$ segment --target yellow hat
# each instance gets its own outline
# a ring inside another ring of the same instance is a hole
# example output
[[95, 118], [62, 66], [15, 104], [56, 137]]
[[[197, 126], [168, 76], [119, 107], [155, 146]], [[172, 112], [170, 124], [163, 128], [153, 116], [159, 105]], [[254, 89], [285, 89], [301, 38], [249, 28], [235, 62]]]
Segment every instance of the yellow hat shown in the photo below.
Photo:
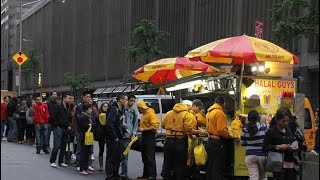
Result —
[[147, 109], [149, 108], [144, 101], [141, 101], [137, 103], [137, 106], [138, 108]]

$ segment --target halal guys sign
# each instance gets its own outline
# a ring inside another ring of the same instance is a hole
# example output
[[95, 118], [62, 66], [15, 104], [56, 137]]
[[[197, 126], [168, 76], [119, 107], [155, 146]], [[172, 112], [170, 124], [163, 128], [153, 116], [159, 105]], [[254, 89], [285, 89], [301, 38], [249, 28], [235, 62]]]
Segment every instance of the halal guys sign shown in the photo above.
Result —
[[[251, 110], [257, 110], [258, 112], [265, 113], [270, 113], [274, 114], [280, 106], [281, 100], [280, 93], [284, 91], [287, 92], [296, 92], [296, 81], [294, 80], [284, 80], [262, 79], [254, 79], [254, 81], [251, 86], [250, 85], [247, 89], [243, 84], [242, 89], [242, 97], [250, 98], [253, 95], [258, 95], [260, 99], [260, 106], [252, 107], [245, 107], [243, 110], [244, 113], [248, 113]], [[243, 106], [242, 107], [244, 108], [244, 105], [242, 101]]]
[[28, 58], [21, 50], [19, 51], [12, 57], [13, 59], [17, 64], [21, 66], [22, 64], [28, 60]]

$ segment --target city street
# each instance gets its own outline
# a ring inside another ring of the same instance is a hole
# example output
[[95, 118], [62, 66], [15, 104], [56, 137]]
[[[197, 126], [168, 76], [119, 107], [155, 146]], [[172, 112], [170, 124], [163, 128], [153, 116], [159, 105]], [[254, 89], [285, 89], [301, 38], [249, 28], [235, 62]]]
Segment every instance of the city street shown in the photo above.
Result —
[[[18, 144], [5, 142], [1, 142], [1, 180], [11, 180], [26, 179], [39, 180], [43, 179], [48, 180], [62, 180], [66, 179], [71, 180], [99, 179], [105, 179], [105, 172], [96, 171], [93, 175], [85, 176], [81, 176], [76, 170], [75, 166], [72, 165], [66, 168], [59, 167], [55, 168], [50, 167], [49, 161], [50, 155], [44, 154], [42, 151], [40, 155], [36, 154], [35, 148], [31, 145], [23, 144]], [[129, 160], [129, 170], [128, 176], [132, 179], [134, 179], [142, 174], [143, 164], [141, 160], [140, 152], [136, 151], [130, 151]], [[162, 179], [161, 178], [160, 174], [163, 161], [163, 155], [161, 152], [157, 152], [156, 156], [158, 179]], [[94, 149], [95, 155], [94, 168], [98, 169], [98, 144], [95, 144]]]

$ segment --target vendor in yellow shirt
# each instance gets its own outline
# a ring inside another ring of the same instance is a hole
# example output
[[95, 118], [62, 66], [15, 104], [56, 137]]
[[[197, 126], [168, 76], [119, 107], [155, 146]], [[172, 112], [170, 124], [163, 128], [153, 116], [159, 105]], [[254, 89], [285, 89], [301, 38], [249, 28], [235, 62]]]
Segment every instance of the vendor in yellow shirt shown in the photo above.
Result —
[[207, 131], [209, 134], [209, 140], [207, 144], [208, 159], [207, 174], [207, 179], [211, 179], [222, 180], [224, 179], [224, 169], [225, 165], [224, 164], [226, 159], [225, 152], [226, 151], [224, 141], [221, 139], [226, 138], [232, 138], [228, 131], [227, 124], [227, 118], [223, 110], [224, 110], [225, 99], [221, 95], [215, 98], [215, 103], [209, 108], [206, 116], [207, 122]]
[[144, 165], [143, 172], [142, 176], [137, 178], [138, 179], [148, 179], [155, 180], [157, 176], [156, 167], [155, 155], [156, 139], [156, 133], [159, 127], [159, 121], [155, 113], [154, 109], [148, 107], [144, 101], [137, 102], [137, 106], [139, 113], [143, 114], [139, 124], [139, 130], [142, 134], [141, 143], [141, 152], [142, 160]]
[[201, 100], [197, 99], [196, 99], [192, 101], [192, 105], [191, 110], [190, 112], [195, 116], [197, 123], [197, 127], [205, 127], [206, 125], [206, 119], [204, 115], [203, 115], [201, 111], [203, 108], [203, 104]]

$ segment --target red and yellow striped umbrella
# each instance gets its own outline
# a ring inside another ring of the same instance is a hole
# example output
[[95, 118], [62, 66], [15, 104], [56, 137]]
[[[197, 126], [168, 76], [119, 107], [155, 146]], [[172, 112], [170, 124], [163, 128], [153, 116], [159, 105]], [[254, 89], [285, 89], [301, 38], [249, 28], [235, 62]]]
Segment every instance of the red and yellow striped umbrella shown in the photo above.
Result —
[[200, 61], [193, 61], [188, 58], [182, 57], [177, 57], [175, 58], [167, 58], [158, 60], [143, 66], [136, 70], [133, 75], [135, 79], [145, 82], [149, 81], [153, 84], [160, 84], [166, 82], [193, 75], [205, 72], [206, 73], [219, 72], [219, 69], [215, 68], [214, 67]]
[[243, 61], [245, 65], [246, 64], [254, 63], [264, 61], [269, 61], [285, 63], [298, 64], [299, 62], [299, 58], [293, 54], [282, 48], [272, 43], [265, 40], [244, 35], [240, 36], [232, 37], [215, 41], [197, 48], [189, 52], [185, 57], [196, 59], [200, 58], [203, 62], [216, 63], [225, 63], [230, 64], [233, 62], [240, 65]]

